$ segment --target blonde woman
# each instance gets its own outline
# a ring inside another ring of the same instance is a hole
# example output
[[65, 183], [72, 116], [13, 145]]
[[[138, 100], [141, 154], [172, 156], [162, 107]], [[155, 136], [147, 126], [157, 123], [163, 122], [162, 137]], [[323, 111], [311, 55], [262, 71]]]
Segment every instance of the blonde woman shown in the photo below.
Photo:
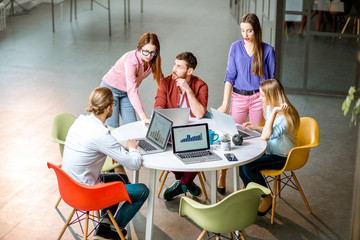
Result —
[[[261, 139], [267, 142], [266, 154], [258, 159], [239, 168], [239, 174], [245, 186], [250, 182], [255, 182], [266, 187], [266, 183], [260, 171], [267, 169], [282, 169], [286, 162], [287, 156], [292, 148], [296, 146], [295, 138], [300, 122], [299, 115], [297, 111], [288, 99], [280, 82], [275, 79], [268, 79], [270, 80], [260, 83], [260, 98], [263, 104], [265, 123], [264, 127], [256, 126], [249, 121], [241, 125], [245, 128], [254, 129], [261, 133]], [[258, 215], [263, 216], [270, 210], [272, 202], [272, 197], [269, 195], [264, 197], [258, 211]]]

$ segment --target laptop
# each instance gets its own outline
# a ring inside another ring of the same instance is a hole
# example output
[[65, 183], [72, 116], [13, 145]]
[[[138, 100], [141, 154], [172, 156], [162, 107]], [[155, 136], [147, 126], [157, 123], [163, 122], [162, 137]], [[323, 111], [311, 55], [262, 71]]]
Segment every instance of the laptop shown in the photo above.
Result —
[[154, 110], [165, 116], [171, 120], [172, 120], [174, 126], [181, 125], [187, 125], [189, 120], [190, 114], [190, 108], [169, 108], [165, 109], [156, 109]]
[[211, 110], [215, 124], [217, 129], [225, 133], [228, 133], [232, 135], [239, 134], [243, 136], [243, 139], [248, 139], [256, 137], [260, 137], [261, 135], [260, 133], [254, 130], [246, 129], [242, 128], [242, 126], [236, 124], [232, 116], [223, 113], [215, 109], [211, 108]]
[[[166, 151], [166, 149], [170, 135], [171, 129], [173, 123], [170, 119], [155, 111], [154, 110], [145, 138], [134, 139], [139, 141], [138, 149], [141, 155], [157, 153]], [[122, 141], [120, 142], [124, 147], [127, 143], [127, 141]]]
[[220, 157], [210, 149], [209, 139], [208, 134], [208, 123], [203, 123], [201, 124], [187, 125], [177, 126], [173, 126], [171, 131], [172, 133], [172, 141], [173, 151], [174, 155], [178, 158], [185, 164], [204, 162], [222, 160], [222, 158]]

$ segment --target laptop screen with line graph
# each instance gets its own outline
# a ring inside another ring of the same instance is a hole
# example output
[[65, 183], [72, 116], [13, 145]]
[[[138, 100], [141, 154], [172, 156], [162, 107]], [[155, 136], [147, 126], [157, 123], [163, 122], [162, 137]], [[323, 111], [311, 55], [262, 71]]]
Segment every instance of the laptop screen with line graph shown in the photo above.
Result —
[[208, 134], [208, 126], [205, 122], [204, 124], [198, 124], [182, 126], [176, 126], [172, 128], [173, 144], [173, 149], [174, 153], [179, 153], [183, 152], [196, 151], [206, 150], [210, 149]]

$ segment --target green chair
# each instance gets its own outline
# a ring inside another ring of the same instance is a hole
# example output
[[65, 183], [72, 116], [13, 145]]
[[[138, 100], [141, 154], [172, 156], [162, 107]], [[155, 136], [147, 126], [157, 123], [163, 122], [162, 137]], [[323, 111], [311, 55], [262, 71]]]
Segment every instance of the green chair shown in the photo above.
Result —
[[73, 115], [68, 113], [61, 113], [56, 116], [53, 121], [51, 138], [52, 136], [52, 141], [59, 144], [61, 157], [63, 157], [64, 146], [67, 134], [71, 126], [74, 122], [76, 120], [76, 116]]
[[[197, 239], [199, 240], [203, 238], [207, 231], [215, 233], [215, 234], [209, 238], [215, 237], [220, 240], [220, 233], [229, 233], [231, 240], [233, 236], [233, 232], [239, 231], [241, 239], [245, 239], [244, 234], [240, 231], [254, 223], [256, 219], [258, 211], [260, 196], [263, 195], [267, 195], [271, 193], [269, 189], [251, 181], [245, 189], [240, 190], [231, 194], [218, 203], [211, 205], [202, 204], [187, 197], [182, 197], [180, 201], [179, 214], [182, 217], [188, 217], [198, 225], [204, 229]], [[235, 232], [236, 239], [240, 239], [237, 236]]]

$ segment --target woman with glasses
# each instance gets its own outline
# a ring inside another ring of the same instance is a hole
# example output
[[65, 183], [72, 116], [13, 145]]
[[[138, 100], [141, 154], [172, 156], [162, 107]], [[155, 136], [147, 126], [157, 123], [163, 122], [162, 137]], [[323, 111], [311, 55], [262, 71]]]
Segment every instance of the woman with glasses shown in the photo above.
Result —
[[[246, 122], [248, 115], [251, 122], [256, 126], [261, 125], [263, 121], [262, 103], [260, 99], [259, 87], [261, 82], [274, 77], [275, 69], [275, 54], [272, 46], [262, 42], [262, 33], [260, 23], [258, 17], [252, 13], [248, 13], [241, 18], [240, 23], [240, 27], [243, 40], [239, 40], [233, 43], [229, 51], [228, 62], [225, 79], [224, 95], [222, 104], [217, 110], [227, 114], [229, 101], [231, 95], [231, 105], [230, 114], [238, 124], [242, 124]], [[218, 186], [218, 192], [224, 194], [225, 192], [225, 183], [226, 169], [220, 172]]]
[[157, 35], [153, 33], [145, 33], [140, 38], [137, 45], [137, 49], [126, 53], [121, 57], [103, 78], [100, 86], [110, 88], [113, 92], [115, 103], [114, 101], [113, 115], [107, 120], [107, 124], [111, 127], [119, 127], [119, 116], [120, 114], [124, 124], [130, 123], [136, 121], [136, 112], [144, 123], [145, 124], [150, 122], [145, 113], [139, 95], [138, 88], [143, 80], [152, 73], [159, 87], [160, 80], [163, 76], [161, 68], [160, 45]]

